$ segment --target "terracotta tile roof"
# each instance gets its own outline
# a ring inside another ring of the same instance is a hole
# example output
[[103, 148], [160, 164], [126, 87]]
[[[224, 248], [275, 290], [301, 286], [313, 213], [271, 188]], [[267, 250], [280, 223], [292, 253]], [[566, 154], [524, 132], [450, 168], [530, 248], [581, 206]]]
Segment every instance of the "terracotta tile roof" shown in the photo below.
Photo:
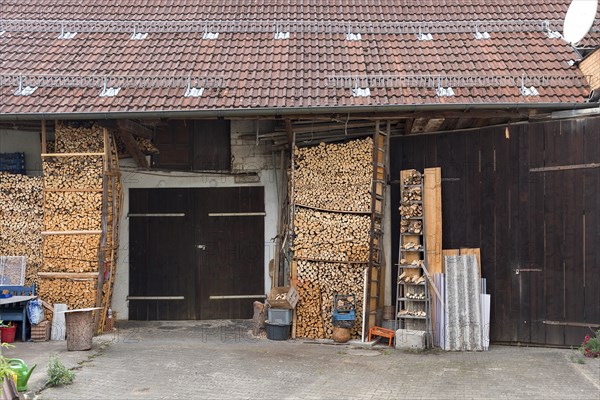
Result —
[[[193, 21], [220, 20], [248, 22], [267, 21], [267, 29], [241, 33], [238, 28], [222, 30], [216, 40], [202, 40], [203, 32], [150, 32], [144, 40], [131, 40], [132, 32], [116, 33], [113, 28], [77, 33], [72, 40], [59, 39], [57, 30], [7, 29], [0, 37], [0, 75], [5, 78], [9, 75], [63, 77], [62, 84], [44, 82], [31, 96], [15, 96], [16, 80], [0, 82], [0, 113], [96, 112], [373, 105], [467, 103], [582, 102], [590, 91], [578, 67], [568, 64], [579, 57], [563, 40], [550, 38], [540, 29], [491, 29], [489, 39], [477, 40], [471, 27], [452, 28], [447, 24], [457, 21], [514, 21], [535, 20], [530, 26], [540, 25], [542, 20], [549, 20], [552, 29], [557, 30], [571, 0], [426, 1], [404, 0], [381, 1], [315, 0], [291, 1], [286, 4], [273, 0], [264, 0], [241, 5], [234, 1], [160, 1], [124, 0], [117, 3], [105, 0], [86, 4], [78, 0], [42, 0], [23, 2], [0, 0], [0, 20], [33, 20], [33, 26], [42, 26], [39, 20], [96, 21]], [[125, 77], [200, 77], [205, 90], [200, 97], [186, 97], [186, 79], [178, 79], [176, 84], [150, 88], [131, 82], [123, 87], [115, 97], [101, 97], [103, 78]], [[274, 21], [321, 21], [322, 26], [311, 32], [291, 32], [288, 40], [274, 40]], [[361, 40], [349, 41], [343, 32], [327, 33], [326, 27], [343, 27], [352, 22], [361, 24]], [[433, 41], [420, 41], [407, 22], [432, 22]], [[439, 76], [462, 76], [451, 84], [454, 96], [438, 97], [436, 90], [447, 83], [432, 78]], [[520, 77], [565, 77], [569, 79], [527, 80], [525, 86], [534, 86], [539, 96], [522, 96]], [[65, 88], [64, 77], [98, 77], [96, 84], [75, 84]], [[402, 33], [373, 33], [374, 26], [387, 28], [404, 23]], [[353, 86], [368, 86], [371, 93], [366, 97], [353, 97]], [[599, 25], [585, 39], [588, 44], [600, 43]], [[491, 85], [489, 80], [473, 84], [472, 78], [511, 77]], [[443, 31], [434, 30], [445, 23]], [[387, 78], [374, 81], [380, 74]]]

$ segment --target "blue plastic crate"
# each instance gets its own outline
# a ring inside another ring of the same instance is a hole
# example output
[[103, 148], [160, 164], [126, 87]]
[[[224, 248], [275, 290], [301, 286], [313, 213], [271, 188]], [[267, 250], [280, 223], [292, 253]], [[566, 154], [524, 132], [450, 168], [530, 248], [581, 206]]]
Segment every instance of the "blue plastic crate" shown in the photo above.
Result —
[[333, 313], [333, 317], [335, 320], [342, 321], [351, 321], [355, 320], [355, 310], [343, 312], [334, 309]]
[[5, 172], [17, 174], [25, 174], [26, 169], [25, 166], [25, 153], [0, 153], [0, 171]]

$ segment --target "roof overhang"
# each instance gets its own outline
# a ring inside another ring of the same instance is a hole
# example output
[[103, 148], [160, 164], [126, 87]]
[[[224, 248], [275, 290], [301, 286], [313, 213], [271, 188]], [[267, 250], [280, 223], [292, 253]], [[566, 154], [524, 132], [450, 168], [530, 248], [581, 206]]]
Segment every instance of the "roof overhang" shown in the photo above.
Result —
[[374, 118], [380, 115], [382, 119], [389, 119], [391, 114], [397, 114], [396, 118], [411, 118], [411, 114], [426, 111], [432, 113], [450, 111], [467, 113], [471, 111], [484, 110], [513, 111], [517, 114], [521, 114], [524, 110], [552, 112], [557, 111], [586, 109], [599, 107], [600, 103], [532, 103], [440, 104], [403, 105], [347, 106], [251, 108], [223, 109], [171, 110], [136, 111], [63, 112], [27, 113], [8, 113], [0, 114], [0, 120], [21, 121], [46, 120], [89, 120], [169, 118], [183, 119], [222, 118], [274, 118], [325, 115], [332, 114], [364, 115], [369, 114]]

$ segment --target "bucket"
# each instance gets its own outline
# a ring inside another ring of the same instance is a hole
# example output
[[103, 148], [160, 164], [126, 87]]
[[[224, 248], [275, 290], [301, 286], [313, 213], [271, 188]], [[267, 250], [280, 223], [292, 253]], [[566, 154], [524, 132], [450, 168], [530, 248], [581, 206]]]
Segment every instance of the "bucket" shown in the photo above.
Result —
[[65, 313], [66, 331], [67, 351], [82, 351], [91, 349], [94, 333], [94, 325], [92, 309], [83, 309], [81, 310], [70, 310]]
[[14, 323], [12, 327], [2, 327], [1, 330], [1, 341], [4, 343], [13, 343], [15, 339], [16, 331], [17, 327]]
[[283, 325], [273, 324], [266, 322], [266, 328], [267, 338], [270, 340], [276, 340], [280, 341], [288, 339], [290, 335], [290, 331], [291, 325]]

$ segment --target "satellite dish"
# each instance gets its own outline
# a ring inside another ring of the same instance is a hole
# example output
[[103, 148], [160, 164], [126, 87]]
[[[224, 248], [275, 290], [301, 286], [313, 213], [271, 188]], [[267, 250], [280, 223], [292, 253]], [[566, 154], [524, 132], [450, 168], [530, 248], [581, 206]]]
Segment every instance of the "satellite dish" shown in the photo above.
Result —
[[575, 44], [585, 37], [591, 28], [594, 22], [598, 5], [598, 0], [573, 0], [570, 5], [566, 14], [563, 26], [563, 36], [566, 41], [572, 44]]

